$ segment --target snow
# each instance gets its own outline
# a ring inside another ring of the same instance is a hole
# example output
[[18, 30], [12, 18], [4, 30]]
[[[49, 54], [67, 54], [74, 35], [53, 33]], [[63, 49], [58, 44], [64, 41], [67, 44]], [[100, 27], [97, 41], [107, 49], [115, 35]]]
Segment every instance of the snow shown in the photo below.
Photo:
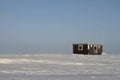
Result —
[[120, 78], [120, 67], [119, 69], [120, 63], [120, 55], [110, 55], [106, 54], [102, 55], [81, 55], [63, 54], [38, 54], [16, 55], [11, 54], [7, 55], [0, 55], [0, 80], [97, 80], [107, 80], [105, 79], [114, 80], [119, 80]]

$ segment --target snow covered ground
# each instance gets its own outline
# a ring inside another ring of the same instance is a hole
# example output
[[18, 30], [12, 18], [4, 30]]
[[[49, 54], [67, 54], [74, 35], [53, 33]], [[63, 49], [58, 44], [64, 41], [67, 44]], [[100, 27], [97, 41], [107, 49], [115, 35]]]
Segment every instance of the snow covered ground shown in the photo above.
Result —
[[120, 55], [81, 55], [63, 54], [39, 54], [21, 55], [16, 55], [11, 54], [7, 55], [0, 55], [0, 80], [120, 80]]

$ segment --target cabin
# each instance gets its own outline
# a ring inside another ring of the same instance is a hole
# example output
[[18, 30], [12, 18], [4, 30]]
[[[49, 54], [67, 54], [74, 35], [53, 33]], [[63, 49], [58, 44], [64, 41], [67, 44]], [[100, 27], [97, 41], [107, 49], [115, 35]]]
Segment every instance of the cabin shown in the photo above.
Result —
[[101, 55], [103, 50], [103, 46], [99, 44], [73, 44], [73, 54], [78, 54], [91, 55]]

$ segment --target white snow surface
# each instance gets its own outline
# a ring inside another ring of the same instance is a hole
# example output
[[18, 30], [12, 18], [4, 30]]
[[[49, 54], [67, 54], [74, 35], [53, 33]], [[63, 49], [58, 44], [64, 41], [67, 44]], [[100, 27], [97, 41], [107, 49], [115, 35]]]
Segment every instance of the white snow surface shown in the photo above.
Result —
[[102, 55], [81, 55], [63, 54], [39, 54], [21, 55], [16, 55], [10, 54], [8, 55], [0, 55], [0, 80], [120, 80], [120, 55], [106, 55], [108, 54]]

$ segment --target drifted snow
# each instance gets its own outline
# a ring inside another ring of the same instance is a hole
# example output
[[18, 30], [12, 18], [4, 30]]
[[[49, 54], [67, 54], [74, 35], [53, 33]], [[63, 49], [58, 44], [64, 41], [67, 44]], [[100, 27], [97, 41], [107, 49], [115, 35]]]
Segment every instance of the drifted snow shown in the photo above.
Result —
[[0, 55], [0, 80], [58, 80], [79, 80], [77, 79], [81, 80], [85, 79], [86, 80], [91, 80], [95, 79], [99, 80], [103, 80], [107, 79], [112, 80], [119, 80], [120, 78], [120, 67], [119, 69], [120, 63], [120, 55], [106, 55], [108, 54], [100, 55], [81, 55], [63, 54], [33, 54], [29, 55]]

